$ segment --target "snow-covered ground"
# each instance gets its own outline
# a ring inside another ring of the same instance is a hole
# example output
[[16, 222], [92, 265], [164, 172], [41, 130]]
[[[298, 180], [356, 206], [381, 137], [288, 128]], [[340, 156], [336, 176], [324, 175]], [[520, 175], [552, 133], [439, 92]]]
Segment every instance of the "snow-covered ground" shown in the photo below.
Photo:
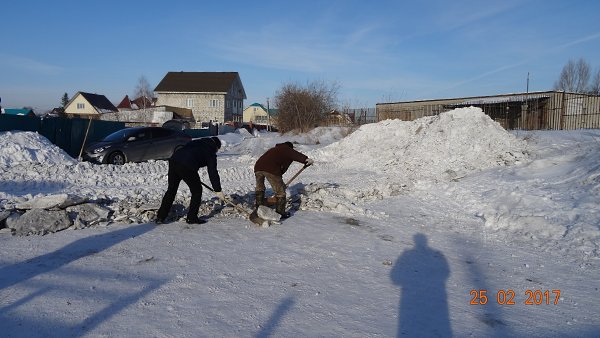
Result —
[[[220, 136], [225, 147], [219, 154], [219, 166], [224, 192], [249, 209], [254, 192], [253, 163], [267, 149], [280, 141], [294, 141], [297, 149], [315, 160], [288, 188], [294, 215], [280, 225], [259, 228], [230, 207], [223, 208], [208, 191], [201, 212], [209, 218], [205, 225], [191, 226], [177, 220], [159, 227], [148, 221], [152, 216], [152, 208], [137, 218], [122, 216], [141, 206], [157, 205], [166, 188], [167, 164], [163, 160], [118, 166], [77, 163], [36, 133], [0, 132], [0, 212], [64, 193], [95, 201], [111, 202], [111, 219], [84, 229], [65, 230], [43, 236], [11, 236], [6, 228], [0, 235], [0, 337], [136, 336], [175, 337], [436, 337], [600, 337], [600, 130], [507, 132], [476, 108], [465, 108], [411, 122], [388, 120], [353, 131], [341, 128], [319, 128], [305, 135], [239, 132]], [[187, 207], [189, 190], [182, 183], [176, 203]], [[284, 178], [290, 178], [301, 166], [294, 163]]]

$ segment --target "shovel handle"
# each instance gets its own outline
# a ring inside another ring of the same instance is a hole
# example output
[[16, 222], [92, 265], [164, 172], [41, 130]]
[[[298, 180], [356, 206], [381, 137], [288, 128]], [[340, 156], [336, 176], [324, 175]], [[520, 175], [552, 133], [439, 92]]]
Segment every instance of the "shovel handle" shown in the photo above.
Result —
[[[230, 200], [226, 198], [222, 199], [222, 200], [228, 204], [229, 204], [235, 208], [239, 211], [243, 213], [247, 216], [250, 217], [250, 213], [249, 212], [238, 205], [234, 203]], [[212, 188], [205, 184], [206, 183], [201, 182], [202, 185], [209, 190], [214, 193], [215, 192]]]
[[289, 186], [294, 179], [305, 169], [311, 165], [309, 164], [304, 164], [304, 166], [295, 173], [286, 183], [286, 187]]

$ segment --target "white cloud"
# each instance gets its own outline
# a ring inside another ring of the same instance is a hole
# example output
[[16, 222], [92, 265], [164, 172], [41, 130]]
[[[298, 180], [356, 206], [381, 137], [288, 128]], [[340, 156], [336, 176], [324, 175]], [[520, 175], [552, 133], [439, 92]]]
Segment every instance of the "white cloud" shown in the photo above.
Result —
[[355, 67], [360, 64], [360, 55], [366, 53], [373, 53], [377, 48], [373, 34], [378, 27], [374, 25], [368, 25], [358, 26], [350, 32], [334, 33], [328, 28], [313, 26], [309, 28], [298, 29], [285, 23], [276, 24], [272, 23], [254, 31], [238, 32], [227, 34], [227, 38], [221, 40], [229, 42], [225, 45], [216, 45], [212, 47], [218, 50], [219, 57], [233, 61], [268, 68], [308, 72], [324, 72], [341, 67], [348, 68]]
[[46, 75], [54, 75], [58, 74], [62, 72], [63, 68], [58, 66], [52, 65], [28, 58], [23, 57], [4, 54], [0, 54], [0, 64], [3, 64], [11, 68], [16, 68], [16, 69], [30, 72], [35, 73], [40, 73]]

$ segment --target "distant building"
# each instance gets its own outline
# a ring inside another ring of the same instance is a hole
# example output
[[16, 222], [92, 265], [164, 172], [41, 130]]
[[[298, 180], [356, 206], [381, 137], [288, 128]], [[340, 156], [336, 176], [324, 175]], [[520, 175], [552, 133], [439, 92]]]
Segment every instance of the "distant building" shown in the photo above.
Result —
[[63, 107], [55, 107], [57, 108], [53, 108], [50, 112], [48, 112], [47, 116], [52, 117], [64, 117], [65, 115], [65, 111]]
[[65, 107], [65, 113], [68, 117], [99, 118], [101, 114], [108, 113], [117, 112], [118, 110], [104, 95], [94, 94], [83, 92], [77, 92]]
[[243, 122], [247, 123], [251, 122], [255, 124], [270, 126], [275, 125], [277, 115], [279, 110], [275, 109], [269, 108], [267, 113], [267, 109], [262, 104], [254, 103], [249, 106], [243, 111]]
[[35, 117], [36, 115], [32, 109], [25, 108], [21, 109], [17, 109], [5, 108], [7, 109], [2, 109], [2, 113], [8, 115], [22, 116]]
[[100, 120], [124, 122], [128, 126], [160, 126], [167, 121], [175, 119], [176, 120], [184, 121], [191, 125], [195, 122], [191, 110], [185, 108], [165, 106], [153, 106], [144, 109], [128, 110], [123, 110], [112, 113], [105, 113], [100, 116]]
[[117, 106], [118, 111], [131, 110], [136, 110], [141, 109], [150, 108], [155, 106], [155, 99], [150, 98], [141, 96], [133, 100], [130, 99], [128, 95], [126, 95], [121, 102]]
[[221, 123], [228, 122], [242, 122], [243, 102], [246, 97], [245, 91], [238, 73], [234, 72], [168, 72], [154, 90], [157, 96], [156, 105], [161, 105], [179, 107], [191, 109], [196, 123], [211, 121]]
[[342, 112], [335, 110], [331, 110], [327, 115], [325, 120], [323, 121], [323, 125], [330, 126], [348, 126], [354, 124], [353, 118], [354, 117], [344, 112]]
[[538, 130], [542, 129], [563, 130], [591, 128], [595, 129], [600, 128], [600, 96], [594, 95], [556, 91], [519, 93], [488, 96], [413, 101], [386, 103], [377, 103], [376, 107], [378, 120], [395, 119], [410, 121], [426, 116], [433, 116], [456, 108], [473, 106], [481, 108], [483, 112], [502, 125], [506, 129]]

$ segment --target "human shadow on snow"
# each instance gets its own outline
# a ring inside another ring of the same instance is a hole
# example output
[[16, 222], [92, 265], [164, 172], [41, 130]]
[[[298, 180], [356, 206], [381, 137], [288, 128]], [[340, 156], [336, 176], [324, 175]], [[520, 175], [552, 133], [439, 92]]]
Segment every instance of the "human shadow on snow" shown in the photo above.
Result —
[[[103, 286], [98, 287], [97, 291], [88, 296], [96, 299], [94, 304], [99, 303], [104, 304], [102, 308], [87, 316], [82, 322], [76, 323], [59, 322], [45, 319], [41, 316], [17, 316], [12, 312], [30, 302], [35, 302], [35, 299], [49, 293], [56, 294], [66, 294], [76, 299], [82, 296], [77, 293], [89, 293], [88, 287], [81, 288], [49, 282], [35, 281], [27, 282], [36, 277], [62, 268], [70, 263], [82, 258], [99, 253], [119, 243], [140, 235], [153, 229], [154, 225], [146, 224], [141, 224], [109, 232], [79, 239], [55, 251], [18, 263], [0, 268], [0, 291], [6, 292], [12, 286], [25, 282], [32, 291], [27, 295], [10, 303], [3, 301], [0, 307], [0, 321], [6, 332], [17, 332], [26, 336], [79, 336], [91, 331], [99, 325], [151, 292], [157, 289], [167, 281], [149, 276], [144, 277], [144, 285], [133, 293], [121, 292], [115, 294], [102, 292]], [[84, 278], [98, 273], [97, 269], [91, 266], [90, 271], [80, 275]], [[114, 277], [105, 277], [112, 280], [116, 278], [126, 281], [131, 279], [125, 276], [118, 275]], [[103, 298], [96, 298], [101, 294]]]
[[99, 234], [76, 240], [60, 249], [25, 261], [8, 266], [0, 268], [0, 290], [28, 280], [34, 277], [51, 271], [57, 269], [81, 258], [98, 253], [125, 240], [138, 236], [153, 229], [155, 227], [147, 223], [129, 227], [105, 233]]
[[17, 181], [11, 180], [0, 179], [0, 191], [9, 192], [13, 195], [25, 195], [34, 193], [32, 194], [52, 194], [57, 193], [62, 191], [69, 186], [69, 184], [61, 181], [43, 180], [21, 180]]
[[393, 282], [401, 287], [399, 310], [399, 319], [397, 333], [397, 337], [452, 337], [449, 315], [447, 294], [445, 285], [450, 273], [449, 266], [446, 259], [442, 253], [428, 246], [426, 236], [419, 233], [414, 235], [414, 247], [403, 252], [396, 261], [390, 274]]
[[256, 334], [255, 338], [266, 338], [272, 336], [276, 330], [284, 316], [290, 311], [295, 302], [294, 297], [287, 297], [283, 300], [282, 300], [277, 308], [272, 314], [268, 321], [263, 325], [261, 330]]

